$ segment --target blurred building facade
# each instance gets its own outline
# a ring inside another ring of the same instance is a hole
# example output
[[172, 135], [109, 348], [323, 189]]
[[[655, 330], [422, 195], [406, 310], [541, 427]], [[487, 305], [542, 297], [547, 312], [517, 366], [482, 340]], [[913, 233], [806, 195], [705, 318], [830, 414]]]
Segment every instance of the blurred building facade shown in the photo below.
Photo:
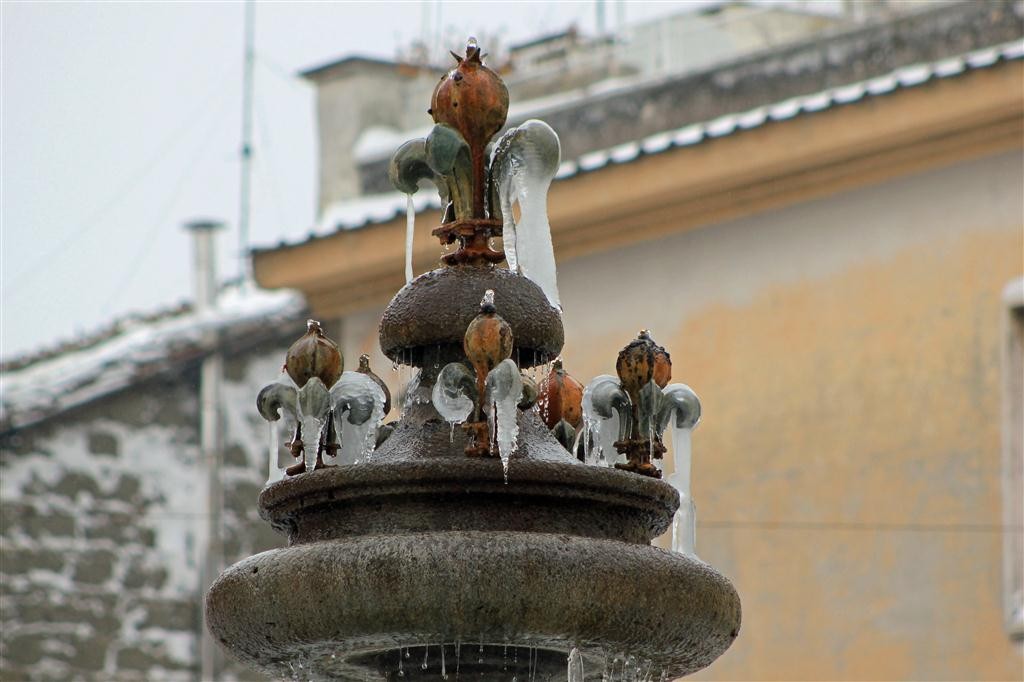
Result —
[[[543, 117], [563, 138], [563, 163], [548, 199], [566, 327], [565, 367], [582, 381], [612, 370], [616, 353], [639, 328], [646, 328], [673, 353], [674, 375], [701, 394], [706, 415], [695, 435], [694, 490], [699, 512], [698, 552], [732, 578], [744, 600], [744, 625], [737, 643], [701, 679], [1016, 679], [1022, 667], [1021, 576], [1021, 409], [1011, 377], [1020, 352], [1022, 252], [1024, 73], [1021, 5], [1012, 1], [914, 6], [709, 65], [665, 75], [617, 77], [514, 106], [510, 122]], [[256, 253], [255, 273], [262, 286], [300, 288], [316, 315], [331, 319], [346, 352], [377, 354], [377, 320], [389, 297], [401, 286], [405, 198], [367, 179], [359, 196], [323, 204], [321, 232], [308, 240]], [[416, 273], [436, 267], [439, 250], [425, 227], [440, 222], [436, 203], [417, 197], [420, 211], [415, 256]], [[351, 162], [366, 178], [383, 176], [368, 144]], [[404, 133], [377, 137], [375, 153], [428, 129], [429, 118]], [[554, 50], [569, 51], [577, 36], [553, 36]], [[335, 154], [331, 141], [322, 138], [322, 154]], [[321, 112], [333, 94], [321, 89]]]
[[[510, 123], [543, 117], [562, 137], [564, 163], [549, 199], [566, 325], [565, 363], [579, 380], [611, 371], [617, 351], [643, 326], [673, 353], [676, 376], [701, 394], [706, 416], [695, 436], [695, 495], [699, 510], [698, 553], [732, 577], [744, 599], [745, 623], [736, 645], [700, 678], [711, 679], [1010, 679], [1021, 667], [1021, 408], [1015, 370], [1024, 364], [1024, 286], [1012, 284], [1022, 275], [1022, 20], [1019, 2], [856, 5], [845, 18], [733, 2], [595, 39], [567, 30], [496, 54], [514, 94]], [[124, 323], [107, 336], [3, 367], [0, 476], [0, 679], [200, 680], [201, 596], [209, 541], [201, 431], [200, 365], [214, 355], [225, 363], [218, 400], [224, 563], [281, 543], [256, 513], [255, 500], [266, 477], [266, 426], [253, 409], [254, 394], [278, 369], [310, 308], [351, 359], [365, 352], [382, 368], [376, 333], [381, 309], [401, 285], [405, 198], [389, 191], [382, 171], [394, 146], [430, 127], [424, 109], [441, 69], [351, 56], [304, 73], [317, 86], [320, 123], [321, 225], [316, 238], [257, 252], [254, 271], [263, 287], [300, 289], [306, 300], [282, 293], [224, 300], [212, 319], [187, 309]], [[415, 271], [436, 267], [439, 250], [426, 231], [440, 220], [436, 203], [421, 196]], [[217, 662], [217, 679], [254, 679], [229, 662]], [[396, 373], [380, 372], [397, 396]]]
[[[0, 680], [15, 682], [30, 680], [95, 680], [201, 680], [202, 593], [209, 580], [211, 547], [216, 547], [217, 562], [231, 563], [283, 542], [259, 517], [254, 503], [268, 476], [267, 426], [254, 410], [253, 395], [279, 372], [286, 348], [304, 327], [305, 304], [295, 294], [226, 290], [212, 311], [201, 312], [188, 305], [144, 317], [122, 320], [100, 335], [3, 365], [0, 422]], [[221, 366], [214, 404], [203, 407], [202, 365], [215, 357]], [[210, 662], [218, 680], [254, 679], [251, 673], [217, 657]], [[223, 492], [214, 512], [208, 496], [209, 457], [218, 458]], [[212, 422], [216, 440], [208, 452], [202, 447], [204, 421]]]

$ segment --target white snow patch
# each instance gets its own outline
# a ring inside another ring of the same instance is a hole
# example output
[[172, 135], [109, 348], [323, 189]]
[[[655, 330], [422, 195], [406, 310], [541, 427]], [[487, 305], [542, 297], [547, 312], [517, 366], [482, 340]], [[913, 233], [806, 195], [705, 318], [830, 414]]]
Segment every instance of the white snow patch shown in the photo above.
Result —
[[895, 74], [900, 84], [905, 87], [910, 87], [924, 83], [932, 76], [932, 68], [928, 65], [920, 64], [910, 66], [899, 69]]
[[675, 133], [673, 137], [674, 144], [681, 146], [686, 146], [698, 143], [704, 139], [704, 126], [697, 124], [692, 124], [679, 129]]
[[20, 427], [123, 388], [166, 367], [176, 355], [215, 346], [219, 335], [236, 325], [270, 323], [273, 318], [297, 314], [304, 306], [301, 296], [295, 292], [254, 290], [244, 293], [231, 289], [221, 295], [213, 309], [203, 312], [192, 312], [129, 327], [122, 333], [91, 347], [68, 352], [1, 375], [0, 421], [11, 427]]
[[719, 117], [707, 123], [706, 128], [707, 135], [711, 137], [719, 137], [727, 135], [735, 131], [737, 124], [737, 116], [732, 114]]
[[767, 119], [767, 107], [758, 107], [742, 114], [738, 116], [737, 121], [738, 126], [743, 129], [750, 129], [763, 125]]
[[[394, 191], [340, 201], [329, 205], [323, 212], [313, 236], [320, 236], [340, 230], [358, 228], [370, 223], [390, 221], [405, 213], [407, 202], [405, 193]], [[413, 194], [413, 205], [417, 213], [441, 207], [440, 199], [435, 192], [423, 192]]]
[[873, 95], [885, 94], [894, 91], [898, 85], [898, 81], [895, 75], [890, 74], [867, 80], [866, 85], [867, 91]]
[[837, 103], [843, 104], [857, 101], [863, 97], [866, 91], [866, 86], [862, 83], [856, 83], [851, 85], [835, 88], [832, 92], [832, 99]]
[[965, 60], [961, 57], [953, 57], [955, 58], [945, 59], [938, 62], [933, 66], [933, 72], [938, 77], [947, 77], [957, 75], [961, 73], [965, 70], [966, 66]]
[[820, 92], [803, 98], [802, 109], [806, 112], [817, 112], [828, 108], [832, 103], [831, 95], [827, 92]]
[[391, 156], [398, 147], [408, 139], [406, 133], [387, 126], [371, 126], [362, 132], [358, 137], [353, 148], [353, 155], [357, 162], [361, 163], [375, 161]]

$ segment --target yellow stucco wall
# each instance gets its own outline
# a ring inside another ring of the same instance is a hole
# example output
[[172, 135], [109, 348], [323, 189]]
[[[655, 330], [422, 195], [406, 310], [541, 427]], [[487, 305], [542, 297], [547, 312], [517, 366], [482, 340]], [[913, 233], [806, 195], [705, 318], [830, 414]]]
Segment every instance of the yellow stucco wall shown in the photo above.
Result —
[[1020, 154], [1009, 154], [960, 165], [568, 264], [560, 272], [567, 324], [566, 364], [582, 378], [612, 370], [616, 350], [640, 327], [648, 327], [673, 354], [675, 379], [690, 384], [702, 398], [704, 418], [694, 435], [694, 493], [699, 512], [698, 553], [734, 580], [744, 605], [744, 626], [734, 648], [700, 677], [708, 679], [1021, 679], [1022, 653], [1003, 633], [1001, 621], [1000, 378], [1001, 291], [1006, 282], [1022, 273], [1022, 176]]
[[[1024, 174], [1019, 151], [968, 162], [560, 264], [559, 280], [565, 312], [567, 369], [582, 380], [613, 371], [616, 352], [643, 326], [673, 354], [675, 380], [690, 384], [702, 398], [704, 417], [694, 436], [694, 494], [699, 514], [698, 553], [733, 580], [743, 600], [744, 626], [732, 650], [697, 678], [731, 680], [1021, 679], [1021, 649], [1004, 634], [1001, 622], [1000, 378], [1001, 290], [1006, 282], [1024, 272], [1022, 225]], [[375, 350], [378, 309], [345, 318], [339, 335], [348, 357]], [[394, 385], [398, 376], [389, 370], [380, 372]]]

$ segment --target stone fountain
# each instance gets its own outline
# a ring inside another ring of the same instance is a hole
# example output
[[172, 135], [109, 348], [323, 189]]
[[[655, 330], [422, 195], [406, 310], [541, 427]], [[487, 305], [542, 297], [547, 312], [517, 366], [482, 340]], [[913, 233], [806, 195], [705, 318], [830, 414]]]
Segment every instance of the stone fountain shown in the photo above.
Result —
[[296, 427], [288, 446], [299, 463], [274, 475], [259, 497], [260, 515], [288, 538], [288, 546], [250, 557], [227, 569], [211, 587], [205, 602], [209, 629], [229, 653], [252, 668], [282, 679], [659, 680], [677, 678], [707, 666], [726, 650], [739, 633], [740, 601], [731, 583], [692, 553], [692, 537], [672, 552], [650, 544], [674, 525], [685, 536], [693, 517], [676, 518], [683, 489], [661, 480], [662, 434], [668, 424], [687, 433], [700, 411], [694, 395], [667, 383], [672, 368], [668, 354], [643, 333], [620, 354], [617, 377], [600, 377], [584, 390], [557, 363], [538, 387], [523, 370], [548, 367], [563, 347], [563, 332], [544, 202], [558, 159], [558, 137], [538, 120], [510, 130], [489, 150], [491, 139], [503, 127], [509, 99], [500, 79], [482, 63], [480, 48], [471, 41], [463, 58], [438, 84], [429, 110], [437, 125], [426, 139], [409, 142], [395, 154], [390, 172], [395, 186], [411, 195], [426, 181], [436, 184], [446, 207], [444, 223], [432, 232], [450, 247], [440, 268], [412, 279], [391, 301], [380, 323], [380, 347], [390, 359], [419, 371], [405, 394], [399, 421], [383, 424], [391, 399], [364, 362], [360, 372], [343, 372], [341, 353], [314, 323], [288, 354], [287, 375], [261, 392], [258, 403], [265, 418]]

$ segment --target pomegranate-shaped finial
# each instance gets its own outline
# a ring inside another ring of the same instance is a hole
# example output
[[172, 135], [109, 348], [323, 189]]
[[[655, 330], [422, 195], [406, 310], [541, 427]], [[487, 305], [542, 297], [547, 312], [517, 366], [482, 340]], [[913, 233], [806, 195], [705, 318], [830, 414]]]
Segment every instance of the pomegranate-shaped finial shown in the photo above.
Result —
[[503, 126], [506, 120], [509, 103], [508, 91], [501, 78], [482, 63], [481, 49], [474, 38], [470, 38], [464, 58], [452, 53], [458, 63], [455, 69], [444, 76], [433, 92], [430, 113], [436, 123], [446, 124], [456, 129], [472, 148], [483, 149], [490, 140]]
[[654, 341], [647, 330], [641, 330], [636, 338], [620, 351], [616, 365], [616, 370], [622, 385], [636, 405], [640, 390], [652, 380], [660, 388], [664, 388], [671, 378], [671, 361], [668, 352]]
[[[486, 290], [480, 305], [480, 311], [467, 328], [464, 338], [464, 352], [475, 370], [479, 397], [478, 404], [483, 402], [487, 374], [502, 361], [511, 357], [513, 345], [511, 325], [496, 313], [493, 290]], [[481, 418], [478, 405], [477, 422]]]
[[564, 370], [561, 359], [556, 359], [552, 364], [551, 371], [539, 385], [537, 402], [541, 417], [549, 429], [553, 429], [562, 419], [577, 430], [582, 422], [582, 398], [584, 387]]
[[307, 321], [307, 333], [290, 346], [286, 356], [285, 369], [297, 386], [301, 388], [313, 377], [319, 378], [328, 389], [340, 378], [343, 370], [343, 357], [336, 343], [325, 335], [318, 321], [312, 319]]

